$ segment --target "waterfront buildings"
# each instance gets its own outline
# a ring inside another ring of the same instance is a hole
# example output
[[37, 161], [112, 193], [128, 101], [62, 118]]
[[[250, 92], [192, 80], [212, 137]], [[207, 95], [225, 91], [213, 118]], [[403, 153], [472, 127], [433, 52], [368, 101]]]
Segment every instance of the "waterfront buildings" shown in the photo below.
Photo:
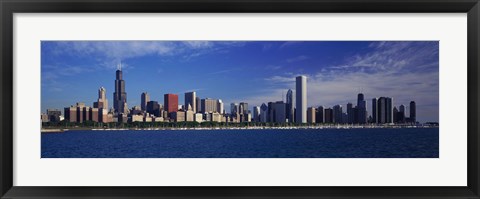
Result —
[[265, 103], [261, 103], [263, 104], [260, 107], [260, 122], [264, 122], [263, 123], [267, 122], [268, 114], [268, 107]]
[[106, 97], [106, 89], [104, 87], [100, 87], [98, 91], [98, 98], [97, 102], [94, 102], [93, 107], [96, 108], [102, 109], [103, 108], [108, 109], [108, 101]]
[[244, 102], [240, 102], [239, 107], [240, 114], [248, 114], [248, 103]]
[[335, 123], [343, 123], [343, 110], [341, 105], [335, 105], [332, 110], [333, 112], [333, 117], [332, 122]]
[[307, 110], [307, 123], [311, 124], [316, 123], [316, 109], [313, 107], [309, 107]]
[[373, 98], [372, 101], [372, 123], [379, 123], [379, 119], [377, 114], [378, 112], [378, 98]]
[[323, 123], [325, 122], [324, 118], [325, 116], [324, 112], [324, 108], [323, 106], [319, 106], [316, 110], [316, 114], [315, 119], [316, 123]]
[[146, 108], [146, 112], [152, 115], [159, 117], [161, 116], [161, 108], [158, 102], [156, 101], [148, 101], [147, 104]]
[[329, 108], [325, 108], [327, 109], [324, 109], [324, 113], [325, 117], [324, 119], [325, 123], [334, 123], [334, 120], [333, 109]]
[[[373, 107], [376, 107], [375, 114], [375, 115], [377, 118], [376, 124], [388, 124], [393, 123], [393, 108], [392, 104], [393, 102], [392, 98], [388, 97], [381, 97], [377, 99], [379, 100], [374, 100], [377, 102], [376, 105], [372, 106]], [[375, 110], [372, 108], [372, 113]]]
[[273, 103], [272, 102], [271, 115], [272, 121], [269, 122], [280, 123], [285, 123], [286, 121], [286, 104], [282, 101], [278, 101]]
[[238, 103], [231, 103], [230, 106], [230, 111], [231, 115], [237, 115], [235, 114], [240, 113], [240, 108]]
[[218, 105], [218, 101], [216, 99], [208, 98], [204, 98], [206, 99], [201, 99], [201, 103], [202, 113], [208, 113], [219, 112], [217, 111]]
[[[411, 123], [416, 123], [416, 108], [414, 100], [410, 102], [410, 118], [406, 118], [406, 106], [400, 105], [398, 110], [393, 104], [393, 99], [389, 97], [372, 98], [372, 116], [367, 120], [367, 106], [362, 92], [357, 95], [357, 106], [347, 102], [346, 112], [343, 112], [342, 106], [338, 104], [329, 109], [322, 106], [306, 108], [307, 104], [306, 76], [296, 76], [296, 94], [289, 88], [286, 95], [286, 102], [280, 101], [263, 103], [259, 106], [254, 106], [251, 113], [246, 102], [230, 103], [230, 113], [225, 113], [223, 100], [210, 98], [200, 99], [195, 92], [185, 92], [185, 104], [178, 104], [178, 94], [164, 94], [164, 106], [156, 101], [151, 100], [147, 92], [141, 93], [141, 104], [128, 110], [126, 103], [125, 83], [122, 77], [122, 72], [119, 68], [116, 73], [114, 98], [114, 108], [108, 111], [108, 101], [106, 97], [106, 90], [103, 86], [99, 88], [97, 101], [93, 103], [93, 108], [79, 102], [69, 107], [64, 108], [65, 122], [82, 123], [86, 121], [90, 121], [102, 123], [115, 122], [156, 122], [160, 121], [173, 122], [201, 122], [205, 121], [222, 122], [255, 122], [284, 124], [293, 122], [315, 124], [329, 123], [340, 124], [344, 123], [355, 124], [364, 124], [368, 122], [376, 124]], [[41, 122], [61, 122], [61, 110], [48, 109], [41, 117]]]
[[192, 108], [192, 111], [195, 112], [197, 112], [197, 104], [196, 99], [197, 101], [196, 92], [186, 92], [184, 98], [185, 98], [184, 101], [185, 103], [184, 104], [187, 108], [189, 104]]
[[299, 76], [297, 77], [296, 78], [296, 116], [295, 121], [298, 123], [306, 123], [307, 121], [306, 115], [307, 103], [307, 77], [305, 76]]
[[49, 122], [53, 122], [55, 123], [60, 122], [61, 115], [62, 115], [60, 110], [56, 109], [47, 109], [47, 114], [46, 112], [47, 118], [47, 119]]
[[147, 92], [143, 92], [141, 95], [141, 109], [142, 111], [146, 111], [147, 109], [147, 104], [150, 100], [150, 97], [148, 93]]
[[357, 97], [357, 112], [358, 116], [357, 117], [358, 121], [356, 121], [356, 123], [363, 124], [367, 123], [367, 111], [366, 100], [365, 102], [363, 93], [359, 93]]
[[224, 112], [224, 104], [221, 99], [218, 99], [217, 102], [217, 112], [221, 114], [225, 113]]
[[416, 117], [416, 105], [415, 101], [411, 101], [410, 104], [410, 122], [415, 123], [417, 122]]
[[254, 106], [253, 109], [253, 121], [258, 122], [260, 122], [260, 107], [258, 106]]
[[177, 112], [178, 110], [178, 95], [174, 94], [165, 94], [164, 97], [164, 107], [166, 111], [170, 114], [170, 113]]
[[294, 99], [293, 92], [290, 88], [287, 92], [286, 97], [286, 114], [287, 122], [294, 122], [294, 108], [295, 110], [294, 103]]
[[[113, 94], [114, 107], [115, 113], [119, 114], [122, 113], [127, 113], [127, 94], [125, 91], [125, 82], [123, 79], [123, 74], [121, 68], [121, 63], [119, 67], [119, 68], [116, 72], [115, 86], [115, 90]], [[107, 108], [109, 107], [104, 107]]]

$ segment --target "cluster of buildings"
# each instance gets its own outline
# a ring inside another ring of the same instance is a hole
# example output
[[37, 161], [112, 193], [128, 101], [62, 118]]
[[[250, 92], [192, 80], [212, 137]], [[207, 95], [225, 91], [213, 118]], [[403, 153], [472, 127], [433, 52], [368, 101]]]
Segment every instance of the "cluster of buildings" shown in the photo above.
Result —
[[80, 102], [65, 108], [63, 117], [60, 110], [49, 109], [41, 117], [42, 122], [59, 122], [63, 120], [73, 123], [81, 123], [90, 121], [100, 123], [154, 122], [207, 122], [205, 121], [232, 123], [250, 122], [273, 123], [310, 123], [365, 124], [369, 123], [380, 124], [407, 123], [416, 123], [416, 108], [414, 100], [410, 102], [409, 110], [410, 114], [406, 118], [406, 106], [400, 105], [398, 109], [393, 104], [393, 99], [389, 97], [372, 98], [371, 116], [367, 110], [367, 103], [362, 93], [358, 94], [356, 105], [348, 102], [345, 112], [340, 104], [332, 107], [307, 107], [307, 76], [296, 76], [296, 93], [289, 89], [286, 95], [286, 101], [280, 101], [264, 103], [260, 106], [256, 106], [250, 111], [247, 102], [231, 103], [229, 111], [225, 110], [223, 100], [208, 98], [200, 99], [195, 92], [184, 92], [184, 105], [179, 104], [178, 94], [164, 94], [164, 104], [152, 100], [147, 92], [141, 93], [141, 106], [133, 106], [130, 110], [127, 105], [127, 96], [121, 68], [116, 71], [115, 88], [113, 95], [113, 107], [109, 109], [105, 87], [100, 87], [98, 91], [98, 98], [92, 107]]

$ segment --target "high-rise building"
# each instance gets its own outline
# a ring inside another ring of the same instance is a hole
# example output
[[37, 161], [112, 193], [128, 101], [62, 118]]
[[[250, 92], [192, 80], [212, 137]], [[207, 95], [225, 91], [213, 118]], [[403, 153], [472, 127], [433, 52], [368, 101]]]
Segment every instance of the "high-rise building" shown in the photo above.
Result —
[[100, 114], [99, 113], [99, 109], [97, 108], [90, 108], [91, 120], [95, 122], [100, 122], [100, 117], [99, 119]]
[[157, 117], [161, 117], [162, 115], [161, 116], [160, 106], [157, 101], [148, 101], [147, 104], [146, 108], [146, 112], [153, 115]]
[[218, 99], [217, 102], [217, 112], [221, 114], [225, 113], [224, 112], [224, 104], [221, 99]]
[[405, 107], [403, 104], [399, 106], [398, 121], [399, 122], [404, 123], [405, 121]]
[[271, 122], [281, 123], [285, 123], [286, 121], [286, 104], [282, 101], [278, 101], [274, 103], [272, 103], [272, 115], [273, 121]]
[[378, 114], [378, 98], [373, 98], [372, 101], [372, 123], [379, 123], [379, 118], [377, 112]]
[[201, 102], [200, 97], [197, 96], [195, 99], [196, 107], [196, 111], [194, 112], [199, 113], [200, 113], [202, 109], [201, 106]]
[[288, 122], [294, 122], [294, 101], [293, 92], [290, 88], [287, 92], [286, 97], [286, 114]]
[[326, 122], [324, 120], [324, 108], [323, 106], [319, 106], [316, 110], [316, 115], [315, 120], [316, 118], [316, 123], [322, 123]]
[[333, 122], [336, 123], [343, 123], [343, 113], [342, 106], [340, 105], [337, 105], [333, 106]]
[[202, 113], [209, 113], [218, 112], [217, 109], [218, 108], [217, 101], [216, 99], [208, 98], [204, 98], [206, 99], [201, 99]]
[[254, 106], [253, 109], [253, 120], [256, 122], [260, 122], [260, 107], [258, 106]]
[[345, 121], [349, 124], [351, 124], [355, 123], [355, 111], [352, 103], [347, 103], [347, 121]]
[[367, 111], [366, 100], [365, 102], [363, 93], [359, 93], [357, 99], [357, 115], [358, 113], [357, 120], [358, 120], [357, 123], [364, 124], [367, 122]]
[[417, 122], [416, 117], [416, 105], [415, 101], [411, 101], [410, 104], [410, 120], [412, 123], [416, 123]]
[[313, 107], [309, 107], [307, 110], [307, 123], [311, 124], [316, 123], [316, 109]]
[[164, 107], [165, 109], [169, 114], [173, 112], [177, 112], [178, 110], [178, 95], [174, 94], [165, 94], [164, 97]]
[[333, 109], [331, 108], [326, 108], [325, 110], [324, 108], [324, 113], [325, 117], [324, 119], [325, 123], [334, 123]]
[[62, 114], [61, 115], [61, 110], [55, 109], [47, 109], [47, 113], [46, 113], [48, 117], [48, 121], [50, 122], [54, 122], [55, 123], [60, 122], [60, 117]]
[[64, 108], [64, 110], [65, 120], [69, 122], [77, 122], [77, 107], [75, 106], [72, 106]]
[[148, 93], [147, 92], [143, 92], [141, 95], [141, 109], [142, 111], [146, 111], [147, 109], [147, 104], [150, 100], [150, 97]]
[[240, 114], [248, 114], [248, 103], [242, 102], [240, 102], [239, 107]]
[[307, 121], [306, 114], [307, 110], [307, 77], [305, 76], [300, 76], [296, 77], [296, 99], [295, 97], [296, 103], [296, 116], [295, 121], [298, 123], [306, 123]]
[[377, 111], [376, 116], [377, 114], [378, 119], [377, 123], [383, 124], [388, 123], [393, 123], [393, 105], [392, 107], [393, 102], [392, 98], [386, 97], [379, 97], [377, 103]]
[[398, 114], [399, 112], [396, 106], [394, 106], [393, 111], [393, 122], [395, 123], [399, 122], [398, 119]]
[[98, 91], [98, 98], [97, 102], [94, 102], [94, 108], [100, 108], [98, 109], [104, 108], [108, 109], [108, 101], [106, 97], [106, 89], [104, 87], [100, 87]]
[[267, 114], [267, 122], [274, 122], [275, 119], [273, 118], [275, 117], [274, 110], [273, 102], [268, 102], [267, 105], [268, 103], [267, 107], [268, 105]]
[[190, 106], [191, 104], [192, 110], [193, 112], [197, 112], [197, 108], [196, 104], [197, 105], [196, 101], [197, 97], [196, 96], [196, 92], [186, 92], [185, 95], [184, 104], [187, 108], [189, 104]]
[[260, 108], [260, 122], [265, 122], [263, 123], [267, 122], [268, 114], [268, 108], [266, 104], [264, 103], [263, 102]]
[[240, 113], [240, 108], [238, 103], [231, 103], [230, 106], [230, 113], [233, 115], [237, 115], [235, 114]]
[[125, 81], [123, 80], [123, 76], [121, 68], [121, 64], [120, 63], [119, 68], [116, 72], [115, 86], [115, 90], [113, 94], [114, 105], [114, 109], [117, 114], [122, 113], [126, 113], [127, 107], [125, 107], [125, 106], [127, 102], [127, 94], [125, 91]]

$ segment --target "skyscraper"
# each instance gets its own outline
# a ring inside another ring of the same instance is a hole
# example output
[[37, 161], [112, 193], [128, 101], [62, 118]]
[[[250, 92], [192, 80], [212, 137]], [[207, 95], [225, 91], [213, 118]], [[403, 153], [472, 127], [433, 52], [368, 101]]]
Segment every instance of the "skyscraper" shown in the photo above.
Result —
[[266, 104], [264, 103], [263, 102], [260, 108], [260, 122], [267, 122], [268, 110], [268, 108]]
[[398, 122], [404, 123], [405, 121], [405, 107], [403, 104], [399, 106], [399, 111], [398, 120], [399, 120]]
[[378, 100], [377, 98], [373, 98], [372, 101], [372, 123], [379, 123], [378, 112]]
[[208, 98], [204, 99], [201, 99], [202, 113], [209, 113], [218, 112], [217, 107], [218, 109], [218, 103], [216, 99]]
[[378, 119], [377, 123], [382, 123], [380, 124], [389, 123], [393, 123], [393, 105], [392, 107], [393, 102], [392, 98], [386, 97], [379, 97], [377, 103], [377, 111], [376, 116], [377, 114]]
[[260, 117], [259, 119], [260, 115], [260, 107], [258, 106], [254, 106], [253, 109], [253, 120], [256, 122], [260, 122]]
[[169, 113], [176, 112], [178, 111], [178, 95], [174, 94], [165, 94], [164, 97], [164, 106], [165, 110]]
[[416, 121], [416, 105], [415, 101], [411, 101], [410, 104], [410, 118], [411, 122], [416, 123], [417, 119]]
[[357, 99], [357, 114], [358, 112], [357, 120], [358, 120], [357, 122], [361, 124], [365, 124], [367, 121], [367, 113], [366, 100], [365, 102], [363, 93], [359, 93]]
[[235, 115], [240, 112], [238, 103], [231, 103], [230, 108], [230, 113], [233, 115]]
[[196, 105], [196, 111], [194, 112], [199, 113], [200, 113], [202, 109], [201, 106], [201, 102], [200, 97], [197, 96], [195, 99], [196, 103], [195, 101]]
[[270, 122], [283, 123], [287, 122], [286, 121], [286, 104], [282, 101], [278, 101], [273, 103], [272, 104], [272, 108], [271, 113], [272, 111], [272, 117], [273, 121]]
[[294, 122], [294, 103], [293, 92], [290, 88], [287, 92], [286, 97], [286, 115], [288, 122]]
[[186, 92], [185, 95], [184, 103], [185, 107], [189, 108], [188, 107], [188, 105], [191, 105], [192, 109], [193, 112], [197, 112], [196, 99], [196, 92]]
[[146, 112], [156, 116], [159, 117], [161, 116], [160, 106], [157, 101], [148, 101], [147, 104], [146, 108]]
[[316, 118], [316, 123], [322, 123], [326, 122], [324, 120], [324, 108], [323, 106], [319, 106], [316, 111], [316, 115], [315, 120]]
[[296, 103], [296, 123], [306, 123], [307, 121], [307, 117], [306, 119], [307, 113], [307, 77], [305, 76], [299, 76], [297, 77], [296, 78], [296, 99], [295, 97]]
[[340, 105], [337, 105], [333, 106], [333, 122], [336, 123], [343, 123], [343, 113], [342, 106]]
[[116, 72], [115, 86], [115, 90], [113, 94], [114, 105], [114, 109], [117, 114], [120, 113], [125, 113], [126, 111], [125, 104], [126, 106], [127, 99], [127, 95], [125, 91], [125, 81], [123, 80], [123, 76], [121, 68], [121, 64], [120, 63], [119, 68]]
[[346, 122], [350, 124], [355, 123], [355, 112], [353, 106], [353, 104], [351, 103], [347, 103], [347, 120]]
[[148, 93], [147, 92], [143, 92], [141, 95], [141, 109], [142, 111], [146, 111], [147, 109], [147, 104], [150, 100], [150, 97]]
[[309, 107], [307, 110], [307, 123], [312, 124], [316, 123], [316, 109], [313, 107]]
[[239, 107], [240, 114], [248, 114], [248, 103], [244, 102], [240, 102]]
[[324, 109], [324, 122], [327, 123], [332, 123], [334, 122], [333, 115], [333, 109], [329, 108], [325, 108], [327, 109]]
[[218, 99], [217, 102], [217, 112], [221, 114], [223, 114], [224, 110], [224, 104], [222, 100], [220, 99]]
[[103, 109], [108, 109], [108, 100], [106, 98], [106, 89], [104, 87], [100, 87], [98, 91], [98, 99], [96, 103], [94, 103], [94, 108], [98, 108], [100, 109], [105, 108]]

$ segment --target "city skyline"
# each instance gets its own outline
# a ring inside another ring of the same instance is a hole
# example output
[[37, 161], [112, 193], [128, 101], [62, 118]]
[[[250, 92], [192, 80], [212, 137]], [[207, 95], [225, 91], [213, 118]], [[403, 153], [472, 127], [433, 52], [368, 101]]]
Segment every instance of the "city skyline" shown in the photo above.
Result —
[[[411, 100], [416, 101], [418, 109], [416, 114], [419, 121], [438, 121], [438, 42], [335, 42], [335, 46], [328, 42], [305, 42], [301, 43], [283, 42], [239, 42], [216, 44], [209, 44], [209, 42], [172, 42], [178, 46], [184, 45], [184, 51], [195, 49], [199, 55], [189, 58], [185, 56], [182, 64], [196, 63], [203, 58], [213, 55], [227, 56], [244, 48], [256, 49], [261, 47], [261, 52], [267, 51], [287, 51], [291, 48], [298, 48], [292, 52], [297, 52], [300, 48], [315, 49], [328, 43], [330, 48], [345, 49], [367, 48], [366, 53], [370, 61], [356, 57], [356, 65], [338, 65], [328, 70], [324, 67], [302, 69], [298, 69], [297, 73], [291, 72], [287, 69], [283, 70], [283, 66], [256, 68], [253, 72], [248, 70], [234, 70], [230, 67], [221, 68], [211, 71], [203, 79], [202, 73], [190, 76], [186, 75], [191, 67], [186, 66], [177, 70], [180, 74], [157, 70], [155, 74], [147, 73], [141, 73], [141, 81], [135, 81], [138, 76], [138, 71], [147, 72], [138, 65], [134, 65], [135, 61], [160, 56], [147, 54], [142, 55], [112, 54], [106, 57], [122, 59], [127, 85], [123, 87], [129, 95], [128, 108], [140, 105], [141, 95], [144, 91], [150, 94], [150, 99], [164, 105], [163, 95], [169, 93], [178, 95], [178, 103], [183, 105], [185, 91], [168, 92], [173, 89], [161, 85], [172, 83], [170, 75], [175, 79], [176, 87], [187, 87], [183, 82], [193, 81], [192, 87], [210, 79], [216, 80], [212, 88], [196, 89], [196, 96], [202, 99], [208, 98], [221, 99], [225, 105], [224, 109], [229, 110], [228, 105], [233, 102], [245, 102], [249, 104], [248, 109], [253, 113], [253, 106], [261, 107], [261, 103], [285, 101], [285, 93], [289, 89], [295, 90], [295, 76], [304, 75], [308, 78], [307, 94], [307, 107], [318, 106], [330, 107], [339, 104], [344, 106], [348, 103], [356, 102], [356, 93], [364, 92], [366, 104], [370, 104], [372, 98], [386, 96], [394, 98], [394, 106], [404, 105], [408, 107]], [[66, 94], [61, 88], [57, 90], [48, 87], [49, 83], [65, 81], [67, 85], [75, 81], [75, 76], [80, 83], [97, 83], [95, 90], [102, 86], [107, 88], [107, 100], [116, 100], [108, 98], [114, 90], [112, 81], [111, 68], [103, 68], [102, 78], [92, 81], [82, 79], [90, 74], [94, 77], [96, 72], [69, 66], [69, 70], [61, 72], [51, 70], [56, 67], [47, 66], [48, 62], [55, 60], [55, 56], [60, 56], [63, 52], [55, 52], [55, 47], [66, 45], [61, 48], [68, 48], [69, 44], [48, 43], [44, 46], [42, 41], [42, 111], [48, 108], [57, 108], [61, 110], [77, 102], [84, 102], [90, 107], [90, 102], [97, 101], [96, 96], [80, 86], [74, 88], [76, 92], [73, 97]], [[302, 66], [306, 62], [316, 60], [312, 55], [302, 55], [294, 59], [285, 59], [285, 63]], [[393, 76], [396, 81], [392, 82], [381, 82], [377, 79], [370, 79], [380, 73], [374, 69], [385, 72]], [[336, 79], [328, 74], [335, 71], [339, 72], [341, 78], [351, 78], [340, 83], [350, 83], [350, 88], [343, 85], [335, 85]], [[84, 48], [94, 48], [99, 42], [86, 42], [87, 47], [80, 46], [73, 41], [74, 48], [69, 50], [78, 51]], [[250, 78], [244, 79], [244, 76], [255, 74], [262, 69], [268, 69], [263, 79]], [[401, 51], [411, 51], [426, 57], [428, 61], [419, 61], [418, 55], [410, 59]], [[415, 62], [416, 71], [419, 75], [411, 77], [411, 72], [406, 73], [406, 79], [403, 70], [415, 68], [409, 65]], [[74, 100], [58, 103], [54, 106], [50, 106], [52, 99], [60, 100], [65, 98], [77, 98]], [[354, 88], [362, 81], [372, 82], [370, 87]], [[148, 83], [153, 75], [156, 84], [152, 84], [159, 89], [153, 90], [144, 89], [153, 85]], [[397, 53], [403, 57], [403, 62], [387, 56]], [[391, 90], [385, 86], [404, 85], [402, 88]], [[379, 63], [386, 60], [392, 66], [383, 69], [384, 65]], [[175, 55], [166, 54], [162, 56], [169, 58], [182, 55], [182, 53]], [[47, 55], [44, 62], [44, 52], [56, 53], [56, 55]], [[86, 55], [67, 55], [78, 59]], [[223, 86], [232, 87], [226, 91], [222, 90]], [[358, 77], [352, 79], [352, 74], [363, 75]], [[167, 53], [158, 48], [158, 54]], [[257, 84], [253, 87], [247, 86], [252, 83]], [[333, 98], [336, 96], [347, 96], [343, 98]], [[279, 69], [282, 76], [276, 74]], [[61, 78], [74, 79], [67, 81]], [[271, 89], [267, 93], [264, 89]], [[372, 108], [367, 106], [367, 111]], [[344, 44], [344, 48], [338, 47]], [[384, 53], [385, 57], [379, 55]], [[373, 90], [373, 93], [366, 92]]]

